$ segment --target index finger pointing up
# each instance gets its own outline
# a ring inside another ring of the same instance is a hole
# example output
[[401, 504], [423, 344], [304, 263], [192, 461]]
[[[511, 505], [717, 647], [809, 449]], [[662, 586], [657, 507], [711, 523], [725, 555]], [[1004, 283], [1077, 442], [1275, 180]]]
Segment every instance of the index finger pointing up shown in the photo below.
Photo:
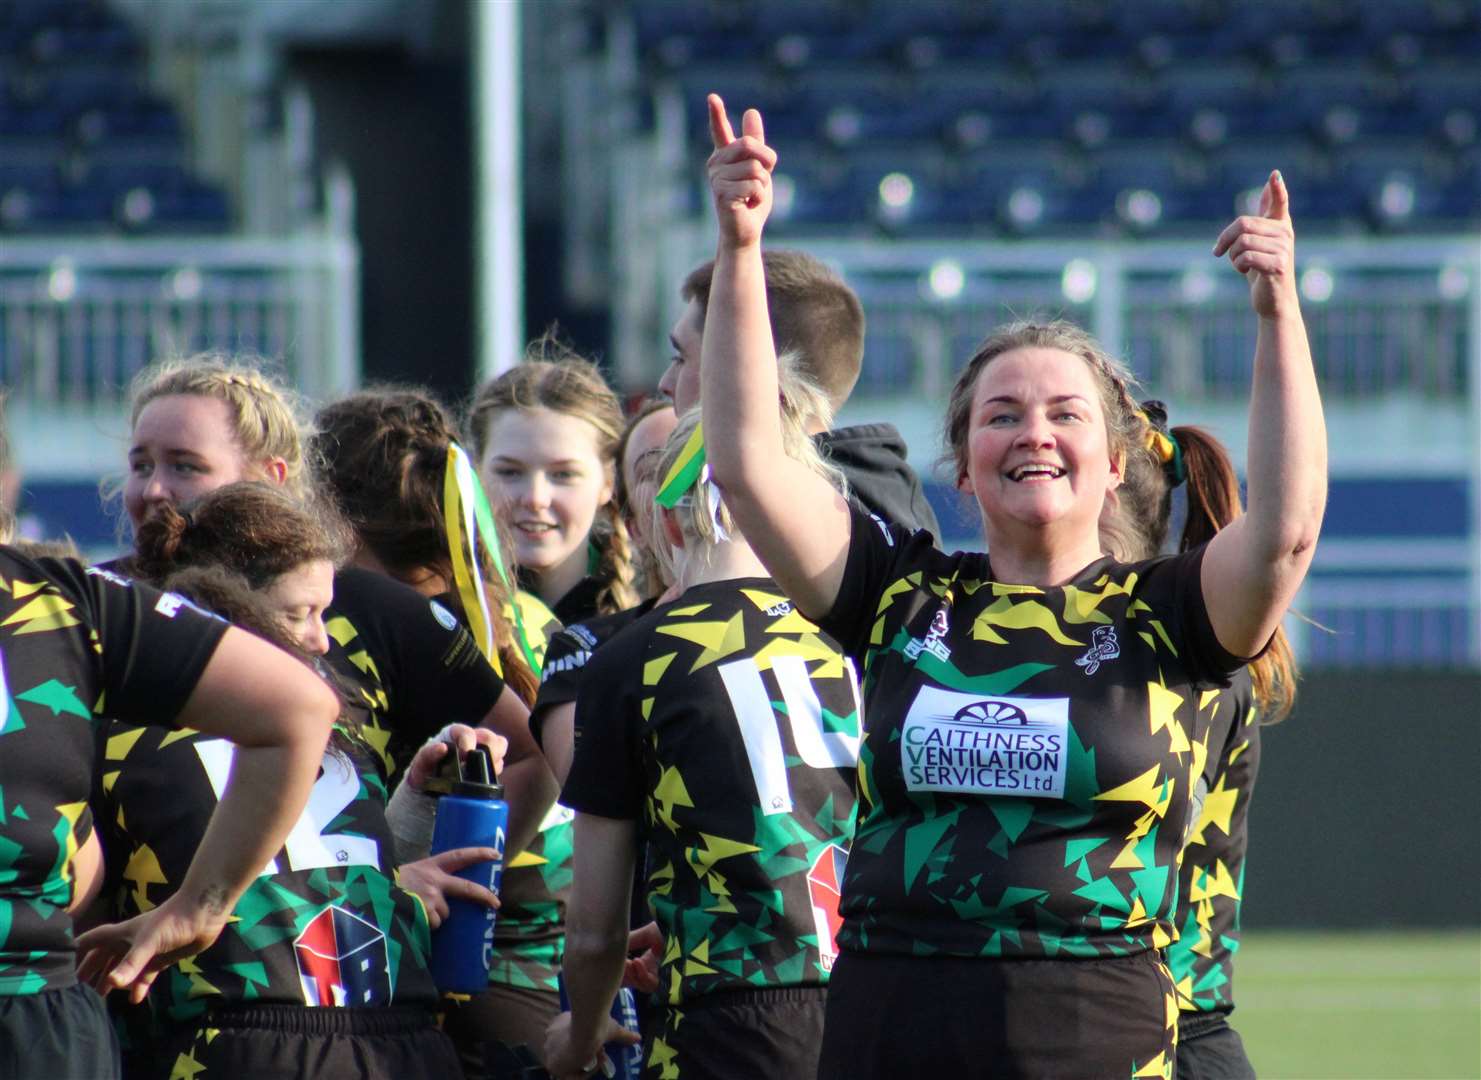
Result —
[[1261, 216], [1275, 220], [1286, 220], [1289, 216], [1289, 197], [1280, 170], [1274, 170], [1269, 177], [1261, 198]]
[[721, 149], [733, 142], [735, 137], [726, 112], [725, 106], [718, 94], [708, 94], [707, 101], [712, 138], [715, 149]]

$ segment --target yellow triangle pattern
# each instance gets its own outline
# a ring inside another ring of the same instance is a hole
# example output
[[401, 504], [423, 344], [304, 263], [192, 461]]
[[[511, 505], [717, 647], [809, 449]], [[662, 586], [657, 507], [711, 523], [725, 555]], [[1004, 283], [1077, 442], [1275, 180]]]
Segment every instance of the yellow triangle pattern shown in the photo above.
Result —
[[676, 651], [645, 662], [643, 670], [643, 685], [648, 686], [656, 685], [677, 655]]
[[993, 628], [1000, 627], [1009, 630], [1040, 629], [1059, 645], [1081, 646], [1087, 643], [1067, 636], [1060, 627], [1052, 611], [1039, 601], [1022, 601], [1015, 603], [1007, 597], [1000, 597], [980, 613], [974, 622], [972, 632], [974, 640], [986, 641], [992, 644], [1006, 644], [1006, 639]]
[[713, 621], [665, 624], [657, 628], [656, 632], [703, 646], [703, 650], [689, 670], [692, 673], [709, 664], [741, 651], [745, 646], [743, 612], [737, 611], [731, 618], [723, 622]]
[[141, 727], [108, 737], [105, 748], [105, 757], [109, 760], [121, 760], [125, 758], [147, 729]]

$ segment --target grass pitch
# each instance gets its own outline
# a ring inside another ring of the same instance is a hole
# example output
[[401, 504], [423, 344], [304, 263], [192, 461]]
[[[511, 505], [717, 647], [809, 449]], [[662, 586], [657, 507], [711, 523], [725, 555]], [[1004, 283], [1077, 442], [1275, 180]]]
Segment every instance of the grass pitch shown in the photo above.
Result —
[[1261, 1080], [1407, 1080], [1420, 1078], [1481, 1079], [1481, 932], [1263, 932], [1247, 933], [1235, 964], [1235, 1011], [1232, 1018]]

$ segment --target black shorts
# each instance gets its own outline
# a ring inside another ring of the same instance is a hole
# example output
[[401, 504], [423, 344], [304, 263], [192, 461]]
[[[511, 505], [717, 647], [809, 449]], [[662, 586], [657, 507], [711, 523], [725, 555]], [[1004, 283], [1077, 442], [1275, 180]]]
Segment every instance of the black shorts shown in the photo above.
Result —
[[538, 1074], [530, 1070], [543, 1056], [545, 1030], [559, 1013], [559, 998], [556, 992], [511, 986], [506, 984], [490, 984], [486, 991], [470, 997], [445, 997], [442, 1003], [444, 1010], [443, 1029], [455, 1044], [467, 1080], [519, 1080]]
[[63, 1080], [68, 1077], [90, 1080], [115, 1080], [120, 1074], [118, 1045], [102, 999], [89, 987], [76, 983], [69, 987], [32, 994], [0, 996], [0, 1076], [12, 1080]]
[[827, 991], [821, 987], [785, 987], [704, 995], [678, 1006], [667, 1006], [655, 1011], [656, 1032], [644, 1034], [644, 1078], [652, 1080], [813, 1080], [817, 1073]]
[[1176, 1057], [1176, 1080], [1255, 1080], [1256, 1074], [1238, 1034], [1227, 1022], [1227, 1012], [1205, 1013], [1183, 1012], [1179, 1018], [1180, 1029]]
[[432, 1011], [414, 1007], [345, 1008], [266, 1005], [255, 1007], [232, 1007], [212, 1010], [196, 1026], [163, 1040], [147, 1074], [160, 1080], [181, 1074], [211, 1080], [239, 1077], [272, 1077], [278, 1080], [354, 1077], [358, 1080], [444, 1080], [463, 1076], [452, 1044], [437, 1028]]
[[845, 950], [832, 969], [819, 1080], [866, 1080], [872, 1078], [973, 1076], [1021, 1080], [1083, 1080], [1088, 1077], [1169, 1077], [1176, 1038], [1173, 980], [1155, 952], [1146, 952], [1123, 958], [1033, 960], [895, 956]]

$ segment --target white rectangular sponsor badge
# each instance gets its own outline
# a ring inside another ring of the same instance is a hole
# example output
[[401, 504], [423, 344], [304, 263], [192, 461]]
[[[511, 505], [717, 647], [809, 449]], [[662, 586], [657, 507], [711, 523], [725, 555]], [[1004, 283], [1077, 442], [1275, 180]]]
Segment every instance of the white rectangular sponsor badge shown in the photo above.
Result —
[[919, 692], [904, 721], [901, 746], [902, 768], [907, 790], [1053, 798], [1063, 798], [1067, 763], [1068, 698], [1030, 698], [961, 693], [927, 685]]

